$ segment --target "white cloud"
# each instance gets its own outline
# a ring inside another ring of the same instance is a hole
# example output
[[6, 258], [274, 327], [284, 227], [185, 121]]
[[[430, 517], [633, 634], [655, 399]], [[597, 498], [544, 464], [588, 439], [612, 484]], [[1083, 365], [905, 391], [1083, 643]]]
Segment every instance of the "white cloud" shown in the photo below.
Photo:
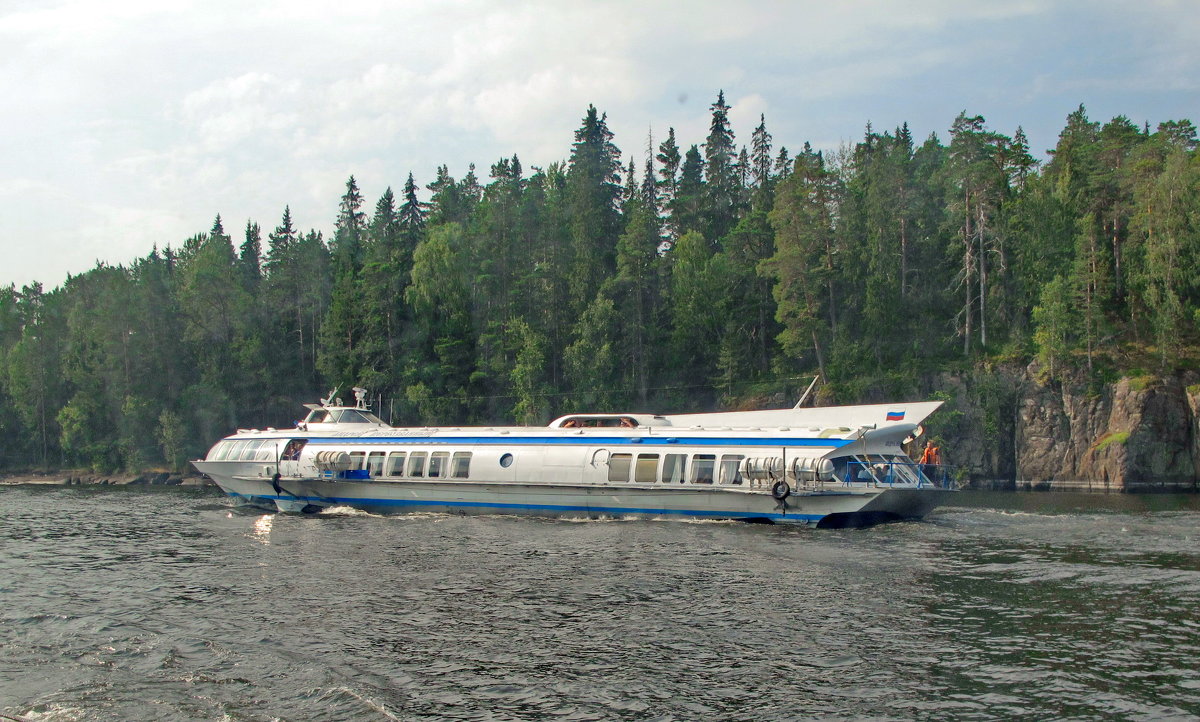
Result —
[[233, 78], [221, 79], [186, 95], [179, 104], [178, 118], [193, 131], [196, 139], [208, 152], [219, 152], [247, 139], [273, 139], [293, 129], [299, 124], [300, 108], [295, 107], [301, 88], [299, 81], [282, 82], [268, 73], [251, 72]]
[[[1073, 106], [1103, 100], [1131, 116], [1196, 116], [1195, 91], [1200, 79], [1200, 17], [1189, 0], [1146, 1], [1132, 14], [1117, 0], [951, 0], [729, 3], [697, 0], [651, 3], [636, 0], [500, 3], [483, 0], [327, 3], [301, 0], [246, 4], [227, 0], [201, 2], [38, 0], [0, 10], [0, 111], [6, 120], [0, 171], [0, 283], [41, 279], [52, 285], [100, 257], [119, 263], [207, 228], [218, 211], [232, 229], [250, 216], [269, 229], [289, 204], [300, 226], [329, 229], [347, 176], [354, 173], [369, 200], [413, 171], [423, 185], [443, 163], [459, 178], [474, 161], [482, 177], [497, 158], [518, 154], [527, 167], [564, 159], [588, 103], [607, 113], [619, 147], [640, 164], [649, 128], [659, 143], [674, 126], [681, 147], [702, 143], [708, 131], [710, 105], [724, 88], [738, 142], [746, 144], [762, 113], [777, 146], [826, 145], [858, 134], [869, 119], [881, 128], [911, 120], [918, 135], [945, 128], [960, 109], [983, 113], [1003, 129], [1024, 123], [1035, 148], [1049, 143]], [[49, 261], [29, 249], [55, 248]]]

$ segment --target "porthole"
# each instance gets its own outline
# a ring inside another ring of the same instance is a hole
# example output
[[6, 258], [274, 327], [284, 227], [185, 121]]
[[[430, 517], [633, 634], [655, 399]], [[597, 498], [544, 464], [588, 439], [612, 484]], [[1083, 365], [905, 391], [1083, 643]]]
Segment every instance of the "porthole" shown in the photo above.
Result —
[[500, 459], [500, 466], [504, 468], [508, 468], [512, 465], [514, 458], [511, 453], [505, 453]]

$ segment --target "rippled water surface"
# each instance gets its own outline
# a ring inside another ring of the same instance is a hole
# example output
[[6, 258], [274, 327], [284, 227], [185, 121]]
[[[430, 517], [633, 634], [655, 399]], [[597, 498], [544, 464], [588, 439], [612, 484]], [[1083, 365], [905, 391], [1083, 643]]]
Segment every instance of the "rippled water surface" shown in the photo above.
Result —
[[337, 509], [312, 517], [268, 515], [231, 508], [212, 489], [0, 487], [0, 711], [37, 720], [504, 720], [508, 719], [759, 720], [820, 718], [933, 719], [1193, 719], [1200, 711], [1200, 498], [1067, 495], [966, 493], [925, 521], [858, 530], [820, 530], [679, 521], [574, 521], [428, 515], [379, 517]]

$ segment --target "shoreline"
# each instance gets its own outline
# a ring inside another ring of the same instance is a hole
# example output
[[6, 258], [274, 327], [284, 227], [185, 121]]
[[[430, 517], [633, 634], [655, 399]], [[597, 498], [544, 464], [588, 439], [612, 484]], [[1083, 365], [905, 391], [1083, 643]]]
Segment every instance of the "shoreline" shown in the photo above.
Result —
[[997, 480], [979, 479], [971, 481], [962, 487], [966, 490], [1024, 492], [1037, 493], [1060, 492], [1084, 493], [1101, 495], [1114, 494], [1150, 495], [1157, 494], [1192, 494], [1200, 492], [1196, 481], [1142, 481], [1123, 484], [1116, 484], [1100, 480]]
[[0, 473], [0, 485], [58, 485], [67, 486], [104, 485], [113, 486], [136, 485], [181, 486], [208, 486], [214, 483], [206, 477], [193, 472], [184, 474], [153, 470], [136, 473], [97, 474], [81, 470], [60, 470], [48, 472], [22, 472]]

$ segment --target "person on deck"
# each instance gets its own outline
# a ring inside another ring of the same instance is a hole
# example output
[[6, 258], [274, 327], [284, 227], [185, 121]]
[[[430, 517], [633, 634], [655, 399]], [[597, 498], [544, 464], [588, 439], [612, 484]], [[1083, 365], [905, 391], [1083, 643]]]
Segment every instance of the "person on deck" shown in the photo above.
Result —
[[929, 479], [934, 480], [937, 472], [937, 468], [941, 463], [940, 449], [932, 439], [927, 442], [920, 461], [922, 471]]

